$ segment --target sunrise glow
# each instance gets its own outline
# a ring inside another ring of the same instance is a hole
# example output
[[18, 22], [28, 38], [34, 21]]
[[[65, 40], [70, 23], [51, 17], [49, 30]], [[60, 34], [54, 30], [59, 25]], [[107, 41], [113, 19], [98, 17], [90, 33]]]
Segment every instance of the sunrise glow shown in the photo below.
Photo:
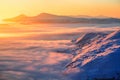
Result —
[[9, 34], [5, 33], [0, 33], [0, 38], [4, 38], [11, 37], [15, 37], [17, 35], [13, 34]]
[[120, 0], [0, 0], [0, 80], [120, 80]]
[[84, 15], [97, 16], [104, 15], [102, 16], [116, 17], [120, 18], [120, 1], [118, 0], [0, 0], [0, 19], [8, 18], [19, 15], [20, 14], [25, 14], [31, 16], [37, 15], [43, 12], [55, 14], [64, 15]]

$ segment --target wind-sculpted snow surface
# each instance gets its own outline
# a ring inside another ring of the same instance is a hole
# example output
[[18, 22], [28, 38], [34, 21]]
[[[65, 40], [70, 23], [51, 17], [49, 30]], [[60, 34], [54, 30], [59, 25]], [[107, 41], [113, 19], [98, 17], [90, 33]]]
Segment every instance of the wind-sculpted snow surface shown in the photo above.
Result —
[[76, 46], [73, 51], [75, 53], [73, 58], [72, 58], [71, 62], [66, 65], [66, 68], [65, 73], [70, 74], [75, 71], [76, 73], [76, 68], [78, 71], [79, 72], [74, 75], [72, 75], [73, 80], [86, 80], [93, 79], [91, 80], [98, 79], [112, 79], [117, 80], [120, 76], [120, 44], [120, 30], [115, 30], [117, 31], [107, 33], [107, 34], [103, 32], [101, 33], [89, 33], [85, 34], [81, 37], [76, 40], [73, 41]]

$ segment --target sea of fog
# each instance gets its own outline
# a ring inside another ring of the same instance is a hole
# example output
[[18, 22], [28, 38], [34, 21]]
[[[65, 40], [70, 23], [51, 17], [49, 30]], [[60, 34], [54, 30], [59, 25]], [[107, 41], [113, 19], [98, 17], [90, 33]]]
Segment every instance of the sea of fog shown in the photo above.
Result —
[[[120, 24], [37, 24], [33, 25], [11, 24], [1, 24], [0, 27], [0, 73], [0, 80], [72, 80], [70, 77], [70, 75], [64, 74], [65, 66], [70, 60], [71, 57], [72, 59], [71, 51], [72, 45], [71, 40], [80, 37], [80, 35], [86, 32], [105, 31], [112, 31], [120, 27]], [[72, 72], [70, 73], [75, 73], [78, 71], [74, 72], [76, 71]]]

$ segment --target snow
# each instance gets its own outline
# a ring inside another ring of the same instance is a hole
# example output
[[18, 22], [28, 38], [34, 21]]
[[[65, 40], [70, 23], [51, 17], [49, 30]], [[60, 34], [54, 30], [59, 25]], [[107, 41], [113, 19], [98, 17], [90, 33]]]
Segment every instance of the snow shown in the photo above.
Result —
[[78, 73], [74, 75], [74, 73], [72, 76], [73, 80], [84, 80], [97, 78], [111, 78], [116, 77], [118, 73], [120, 73], [120, 42], [120, 29], [116, 30], [116, 31], [106, 34], [104, 32], [98, 33], [87, 33], [82, 36], [76, 40], [74, 40], [74, 44], [78, 46], [74, 47], [75, 48], [77, 48], [76, 51], [74, 51], [75, 54], [71, 61], [66, 66], [66, 68], [69, 70], [65, 72], [72, 74], [71, 73], [70, 70], [73, 70], [73, 68], [78, 68], [80, 69]]

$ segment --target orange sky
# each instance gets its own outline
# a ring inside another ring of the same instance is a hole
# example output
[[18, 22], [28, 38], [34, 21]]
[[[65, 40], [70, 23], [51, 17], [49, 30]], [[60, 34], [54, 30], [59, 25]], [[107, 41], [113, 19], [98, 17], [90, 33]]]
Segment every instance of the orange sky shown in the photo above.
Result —
[[120, 18], [120, 0], [0, 0], [0, 19], [8, 18], [16, 16], [20, 14], [25, 14], [31, 16], [37, 15], [38, 14], [44, 12], [55, 14], [62, 15], [84, 15], [97, 16], [101, 15], [106, 16], [116, 17]]

